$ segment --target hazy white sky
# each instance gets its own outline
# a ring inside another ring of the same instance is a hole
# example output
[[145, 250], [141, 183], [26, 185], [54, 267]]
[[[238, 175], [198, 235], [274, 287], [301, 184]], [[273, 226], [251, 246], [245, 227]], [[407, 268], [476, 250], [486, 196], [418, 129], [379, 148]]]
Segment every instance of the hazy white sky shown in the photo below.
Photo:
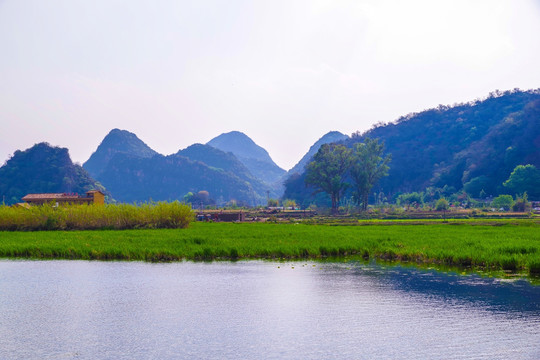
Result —
[[17, 149], [23, 150], [41, 141], [68, 148], [74, 161], [85, 162], [111, 128], [119, 128], [133, 132], [155, 150], [166, 155], [197, 142], [204, 143], [224, 132], [235, 130], [242, 131], [267, 150], [279, 165], [289, 170], [315, 141], [328, 131], [335, 130], [348, 134], [369, 129], [373, 123], [392, 121], [402, 115], [443, 104], [472, 100], [496, 90], [540, 88], [540, 0], [410, 0], [406, 1], [374, 0], [169, 1], [59, 0], [0, 0], [0, 165]]

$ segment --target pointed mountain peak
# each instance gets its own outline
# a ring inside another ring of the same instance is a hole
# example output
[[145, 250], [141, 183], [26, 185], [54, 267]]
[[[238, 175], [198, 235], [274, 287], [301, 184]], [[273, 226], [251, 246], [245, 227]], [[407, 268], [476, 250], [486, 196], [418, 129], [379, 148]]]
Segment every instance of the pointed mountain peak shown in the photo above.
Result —
[[127, 152], [131, 153], [135, 153], [143, 157], [148, 157], [152, 156], [157, 153], [141, 140], [134, 133], [116, 128], [110, 131], [105, 137], [100, 145], [101, 146], [110, 146], [115, 148], [118, 150]]
[[224, 133], [210, 140], [207, 144], [226, 152], [233, 152], [237, 157], [251, 158], [272, 163], [274, 163], [266, 150], [255, 143], [250, 137], [243, 133], [238, 131], [232, 131], [227, 133]]
[[223, 151], [232, 153], [248, 168], [251, 173], [261, 180], [267, 183], [272, 183], [278, 180], [286, 172], [275, 164], [266, 150], [258, 145], [244, 133], [237, 131], [231, 132], [222, 134], [209, 141], [207, 144]]
[[122, 153], [144, 158], [148, 158], [152, 157], [158, 153], [152, 149], [135, 135], [135, 134], [128, 131], [115, 128], [108, 133], [91, 157], [82, 165], [92, 176], [97, 177], [106, 166], [110, 159], [117, 153]]

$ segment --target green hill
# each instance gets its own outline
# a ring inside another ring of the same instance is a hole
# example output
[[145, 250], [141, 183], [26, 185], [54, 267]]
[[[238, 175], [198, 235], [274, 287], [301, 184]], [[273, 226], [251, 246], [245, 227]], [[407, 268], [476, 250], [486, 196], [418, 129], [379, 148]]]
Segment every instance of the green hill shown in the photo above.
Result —
[[117, 153], [122, 153], [144, 158], [150, 158], [158, 153], [152, 149], [142, 141], [134, 134], [126, 130], [112, 129], [105, 137], [94, 153], [90, 157], [82, 166], [93, 176], [98, 178], [100, 173], [107, 165], [110, 159]]
[[260, 198], [266, 198], [268, 190], [273, 198], [281, 196], [272, 187], [253, 176], [247, 167], [241, 162], [237, 158], [233, 153], [220, 150], [209, 145], [199, 144], [194, 144], [185, 149], [178, 151], [177, 154], [188, 158], [191, 160], [201, 162], [211, 167], [219, 169], [228, 172], [251, 185]]
[[[382, 179], [375, 191], [383, 191], [388, 198], [401, 192], [421, 191], [430, 186], [441, 187], [447, 186], [459, 190], [472, 181], [482, 180], [482, 188], [487, 195], [495, 195], [507, 191], [502, 186], [502, 182], [507, 179], [514, 167], [520, 164], [532, 164], [540, 168], [540, 90], [521, 91], [493, 92], [487, 99], [451, 106], [442, 106], [417, 113], [407, 115], [392, 123], [377, 126], [362, 134], [357, 134], [342, 143], [349, 147], [366, 137], [377, 138], [385, 143], [386, 152], [392, 154], [392, 160], [388, 177]], [[295, 175], [288, 178], [284, 196], [305, 203], [312, 201], [311, 190], [305, 187], [304, 175]]]
[[0, 194], [7, 204], [19, 203], [22, 197], [29, 193], [78, 193], [83, 194], [90, 190], [97, 189], [102, 191], [108, 195], [103, 186], [92, 178], [85, 169], [78, 165], [73, 164], [66, 148], [54, 147], [46, 143], [39, 143], [24, 151], [17, 150], [9, 160], [0, 169]]
[[228, 171], [245, 180], [254, 180], [254, 178], [245, 165], [238, 160], [233, 153], [220, 150], [209, 145], [199, 144], [194, 144], [184, 149], [179, 151], [175, 154], [191, 159], [190, 160], [202, 162], [208, 166]]

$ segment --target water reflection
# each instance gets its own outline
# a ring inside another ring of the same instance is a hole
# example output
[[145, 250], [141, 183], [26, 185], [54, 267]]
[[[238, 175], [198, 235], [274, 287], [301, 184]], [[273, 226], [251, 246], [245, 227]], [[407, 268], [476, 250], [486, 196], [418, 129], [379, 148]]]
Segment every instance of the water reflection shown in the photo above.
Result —
[[64, 261], [0, 261], [0, 359], [76, 358], [81, 359], [183, 358], [342, 359], [414, 359], [419, 358], [442, 359], [540, 359], [540, 289], [522, 281], [508, 283], [498, 280], [448, 274], [397, 267], [386, 268], [372, 264], [271, 263], [267, 262], [152, 264], [143, 263]]
[[345, 269], [354, 275], [373, 277], [378, 281], [393, 289], [405, 292], [412, 296], [422, 297], [450, 304], [476, 307], [493, 312], [526, 314], [534, 316], [540, 314], [540, 286], [532, 286], [526, 279], [506, 279], [483, 277], [473, 274], [463, 275], [450, 272], [446, 273], [434, 270], [419, 269], [412, 267], [403, 267], [399, 265], [381, 265], [352, 262], [347, 264], [329, 265], [324, 268], [329, 273], [336, 272], [341, 276]]

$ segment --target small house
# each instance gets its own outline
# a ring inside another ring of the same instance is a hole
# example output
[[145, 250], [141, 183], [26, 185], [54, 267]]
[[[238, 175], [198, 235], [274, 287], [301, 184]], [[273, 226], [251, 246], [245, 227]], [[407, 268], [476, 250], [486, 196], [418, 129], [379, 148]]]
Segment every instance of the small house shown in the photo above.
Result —
[[21, 199], [26, 203], [32, 205], [41, 205], [49, 203], [53, 203], [57, 205], [76, 204], [92, 204], [103, 205], [105, 202], [105, 195], [101, 191], [97, 190], [91, 190], [86, 193], [86, 195], [80, 195], [76, 193], [53, 193], [31, 194], [26, 195]]

